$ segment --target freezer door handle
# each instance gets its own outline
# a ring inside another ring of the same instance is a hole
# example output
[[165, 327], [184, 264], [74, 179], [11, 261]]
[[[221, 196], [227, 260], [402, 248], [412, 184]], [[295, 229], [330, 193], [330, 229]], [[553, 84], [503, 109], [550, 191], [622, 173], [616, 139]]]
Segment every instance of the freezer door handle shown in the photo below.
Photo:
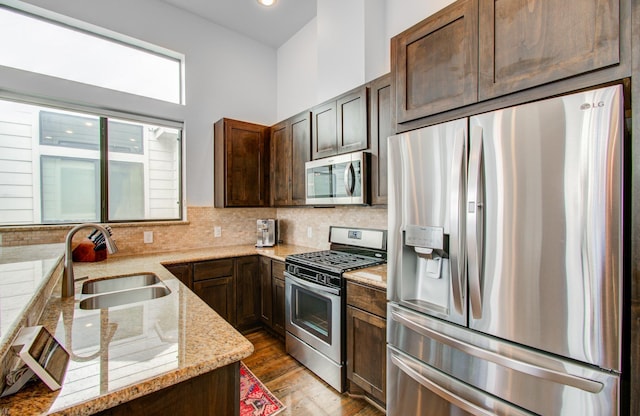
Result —
[[[438, 382], [448, 385], [454, 385], [459, 384], [455, 381], [451, 381], [450, 377], [439, 373], [425, 366], [421, 366], [422, 371], [428, 373], [430, 378], [425, 377], [418, 370], [414, 369], [415, 365], [390, 348], [389, 358], [392, 364], [415, 381], [443, 399], [449, 402], [468, 413], [480, 416], [493, 416], [495, 413], [477, 405], [446, 388], [440, 385]], [[516, 416], [531, 415], [529, 412], [520, 411], [514, 407], [509, 407], [509, 414]]]
[[452, 190], [451, 194], [450, 211], [450, 266], [454, 308], [459, 314], [463, 314], [463, 304], [464, 300], [463, 291], [464, 284], [463, 279], [465, 275], [465, 263], [464, 224], [462, 220], [464, 217], [464, 205], [461, 201], [461, 197], [464, 193], [465, 185], [465, 166], [466, 133], [465, 129], [459, 129], [456, 134], [453, 150], [453, 156], [451, 176], [451, 185]]
[[474, 319], [480, 319], [482, 316], [482, 308], [481, 285], [480, 281], [482, 270], [483, 212], [482, 211], [482, 176], [483, 132], [482, 128], [477, 126], [471, 127], [471, 137], [468, 180], [467, 199], [466, 229], [468, 264], [469, 285], [471, 312]]
[[413, 319], [404, 315], [401, 311], [395, 310], [391, 310], [391, 318], [402, 325], [409, 328], [423, 336], [429, 338], [483, 360], [492, 362], [498, 365], [526, 374], [554, 382], [574, 387], [592, 393], [598, 393], [605, 387], [602, 383], [536, 365], [513, 359], [503, 355], [477, 347], [468, 343], [431, 329], [419, 324]]

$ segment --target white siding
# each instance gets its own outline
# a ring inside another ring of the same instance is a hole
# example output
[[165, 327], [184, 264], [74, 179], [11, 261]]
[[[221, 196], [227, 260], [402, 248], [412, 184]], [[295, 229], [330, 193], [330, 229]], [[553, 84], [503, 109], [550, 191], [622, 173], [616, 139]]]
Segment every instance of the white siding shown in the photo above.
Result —
[[147, 173], [148, 179], [148, 212], [149, 218], [176, 218], [179, 214], [179, 192], [178, 169], [179, 163], [178, 158], [179, 154], [178, 149], [180, 144], [174, 136], [170, 134], [167, 138], [161, 137], [157, 139], [151, 139], [147, 142], [148, 146], [148, 169]]
[[26, 224], [33, 223], [34, 217], [33, 151], [32, 146], [33, 141], [32, 132], [32, 115], [26, 112], [4, 110], [0, 111], [0, 224]]

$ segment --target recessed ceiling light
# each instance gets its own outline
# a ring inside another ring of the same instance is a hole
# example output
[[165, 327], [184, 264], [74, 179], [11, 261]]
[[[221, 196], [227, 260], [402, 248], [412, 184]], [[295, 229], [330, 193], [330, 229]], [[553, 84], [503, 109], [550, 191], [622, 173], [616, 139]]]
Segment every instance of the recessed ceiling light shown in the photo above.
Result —
[[275, 4], [276, 2], [276, 0], [257, 0], [259, 4], [266, 6], [271, 6]]

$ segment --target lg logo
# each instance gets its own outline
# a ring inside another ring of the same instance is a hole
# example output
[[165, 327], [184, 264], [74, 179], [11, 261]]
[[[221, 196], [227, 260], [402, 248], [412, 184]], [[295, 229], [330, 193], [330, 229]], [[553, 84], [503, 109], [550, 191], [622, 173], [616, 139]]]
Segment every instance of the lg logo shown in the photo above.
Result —
[[586, 110], [591, 109], [604, 107], [605, 105], [606, 104], [602, 101], [595, 103], [585, 103], [580, 106], [581, 111], [582, 110]]

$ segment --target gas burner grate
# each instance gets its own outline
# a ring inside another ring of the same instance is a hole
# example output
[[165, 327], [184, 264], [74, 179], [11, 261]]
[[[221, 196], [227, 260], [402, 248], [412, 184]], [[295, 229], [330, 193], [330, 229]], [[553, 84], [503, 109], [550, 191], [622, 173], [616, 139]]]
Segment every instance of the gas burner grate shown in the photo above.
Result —
[[342, 272], [384, 263], [384, 260], [372, 257], [369, 257], [356, 254], [331, 250], [314, 252], [291, 255], [287, 257], [287, 261], [294, 262], [317, 267], [324, 267]]

